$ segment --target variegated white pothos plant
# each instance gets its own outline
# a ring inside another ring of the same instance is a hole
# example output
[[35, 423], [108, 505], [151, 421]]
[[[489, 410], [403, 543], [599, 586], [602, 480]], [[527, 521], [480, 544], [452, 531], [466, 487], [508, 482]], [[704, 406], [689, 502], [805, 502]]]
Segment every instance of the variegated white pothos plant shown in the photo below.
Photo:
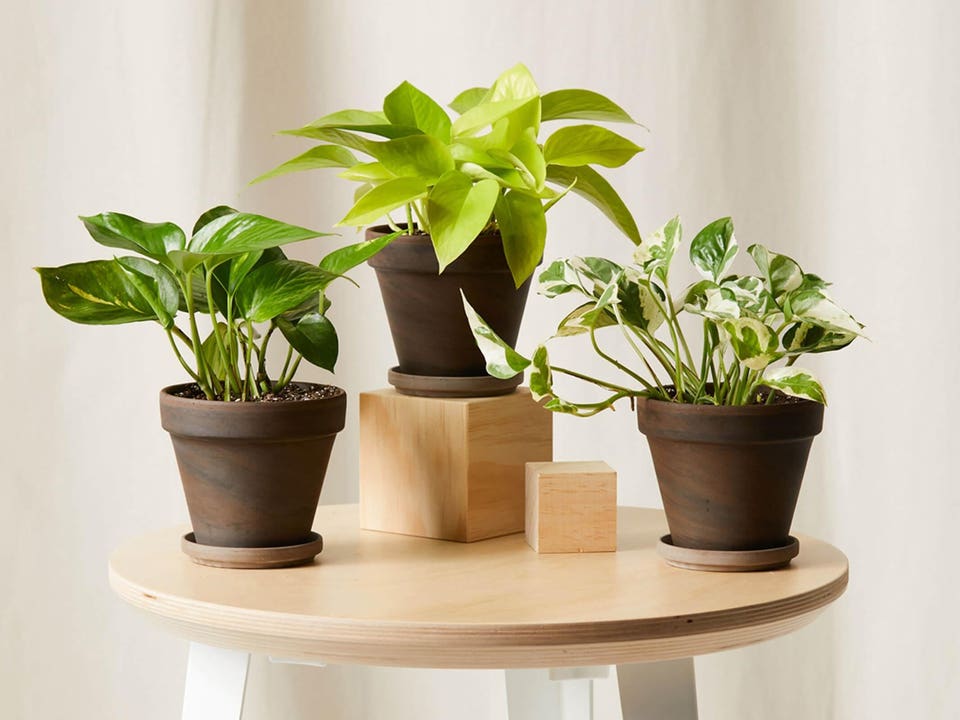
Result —
[[[681, 241], [681, 221], [676, 216], [637, 246], [630, 264], [624, 266], [600, 257], [585, 257], [557, 260], [539, 275], [540, 294], [551, 298], [563, 295], [581, 296], [586, 300], [563, 318], [552, 338], [587, 335], [595, 352], [628, 380], [626, 385], [600, 379], [551, 363], [545, 341], [527, 358], [497, 336], [464, 298], [464, 305], [476, 342], [486, 358], [488, 374], [507, 379], [530, 367], [530, 390], [550, 410], [588, 417], [612, 406], [619, 399], [646, 396], [673, 402], [720, 405], [743, 405], [775, 402], [779, 393], [825, 403], [824, 388], [812, 372], [794, 364], [804, 354], [840, 350], [862, 334], [862, 325], [832, 300], [827, 288], [829, 284], [816, 275], [804, 272], [796, 261], [756, 244], [748, 248], [760, 275], [727, 275], [739, 249], [731, 218], [721, 218], [705, 226], [690, 244], [689, 259], [703, 278], [674, 297], [669, 285], [670, 266]], [[559, 397], [554, 388], [555, 375], [567, 375], [606, 389], [611, 394], [599, 402], [575, 402]], [[623, 362], [601, 347], [599, 330], [621, 333], [637, 358]], [[696, 360], [679, 321], [684, 312], [702, 319], [702, 351]]]

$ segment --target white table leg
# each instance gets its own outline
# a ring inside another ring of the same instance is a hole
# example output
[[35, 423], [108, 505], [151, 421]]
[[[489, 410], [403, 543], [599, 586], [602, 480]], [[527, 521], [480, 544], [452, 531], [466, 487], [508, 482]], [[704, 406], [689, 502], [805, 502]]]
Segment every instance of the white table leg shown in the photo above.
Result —
[[192, 642], [190, 646], [184, 697], [182, 720], [240, 720], [243, 706], [244, 694], [250, 655], [245, 652], [223, 649]]
[[623, 665], [617, 667], [618, 682], [623, 720], [697, 720], [697, 701], [693, 658], [677, 660]]
[[599, 667], [569, 668], [546, 670], [506, 670], [505, 674], [509, 720], [593, 720], [593, 679], [607, 676], [610, 670], [606, 665]]

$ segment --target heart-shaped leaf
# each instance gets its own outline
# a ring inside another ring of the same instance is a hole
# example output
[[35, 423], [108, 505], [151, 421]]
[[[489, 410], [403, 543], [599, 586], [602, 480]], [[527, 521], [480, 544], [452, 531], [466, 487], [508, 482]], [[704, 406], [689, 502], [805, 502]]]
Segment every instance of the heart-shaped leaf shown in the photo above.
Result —
[[292, 347], [298, 352], [309, 362], [314, 365], [333, 373], [339, 352], [338, 339], [334, 326], [323, 314], [314, 312], [303, 315], [296, 323], [281, 317], [277, 319], [277, 325]]
[[449, 143], [451, 134], [451, 120], [442, 107], [431, 98], [408, 82], [405, 81], [386, 96], [383, 106], [385, 116], [395, 125], [416, 127], [423, 132], [439, 139], [445, 143]]
[[627, 123], [636, 124], [632, 117], [622, 108], [607, 97], [593, 91], [582, 89], [564, 89], [544, 94], [541, 99], [542, 107], [542, 120], [575, 119]]
[[461, 172], [454, 170], [443, 175], [427, 196], [426, 212], [430, 224], [431, 236], [441, 271], [463, 253], [489, 222], [500, 191], [499, 184], [489, 178], [476, 182]]
[[420, 129], [413, 125], [391, 123], [384, 113], [358, 110], [343, 110], [325, 116], [299, 129], [283, 131], [283, 134], [293, 135], [328, 141], [362, 151], [363, 147], [355, 147], [349, 142], [340, 142], [334, 139], [337, 135], [332, 135], [327, 131], [353, 131], [376, 135], [392, 139], [421, 133]]
[[462, 114], [479, 104], [489, 94], [489, 88], [479, 87], [475, 87], [465, 90], [458, 94], [454, 100], [450, 102], [448, 106], [456, 112]]
[[486, 370], [491, 376], [503, 379], [508, 379], [514, 377], [528, 367], [531, 361], [525, 358], [501, 339], [474, 309], [470, 304], [461, 289], [464, 308], [470, 328], [478, 347], [486, 360]]
[[319, 267], [335, 275], [343, 275], [351, 269], [359, 265], [375, 255], [403, 233], [399, 231], [393, 233], [376, 237], [338, 249], [330, 253], [321, 260]]
[[373, 222], [383, 217], [389, 212], [401, 206], [423, 197], [427, 194], [429, 184], [424, 178], [416, 177], [399, 177], [376, 186], [357, 200], [355, 204], [343, 219], [337, 225], [362, 226]]
[[796, 366], [777, 368], [765, 375], [762, 382], [769, 387], [778, 389], [788, 395], [814, 401], [819, 403], [826, 404], [826, 397], [822, 385], [810, 371]]
[[546, 236], [546, 222], [542, 204], [537, 197], [511, 189], [503, 194], [498, 195], [494, 211], [503, 241], [505, 253], [515, 284], [518, 289], [533, 272], [542, 259]]
[[561, 128], [554, 133], [544, 142], [543, 154], [548, 165], [557, 165], [571, 167], [594, 164], [609, 167], [620, 167], [644, 149], [628, 139], [603, 127], [594, 125], [577, 125]]
[[216, 218], [200, 229], [191, 239], [187, 249], [190, 253], [210, 255], [228, 255], [252, 252], [313, 238], [330, 235], [301, 227], [287, 224], [274, 219], [255, 214], [237, 213]]
[[357, 164], [357, 159], [348, 149], [335, 145], [322, 145], [311, 149], [300, 155], [255, 178], [250, 184], [254, 184], [275, 177], [291, 173], [315, 169], [335, 167], [347, 168]]
[[186, 239], [182, 230], [173, 223], [147, 223], [125, 214], [109, 212], [80, 218], [92, 238], [101, 245], [132, 251], [163, 262], [170, 251], [182, 250], [185, 246]]
[[70, 264], [58, 267], [35, 267], [41, 278], [42, 290], [47, 303], [54, 311], [73, 322], [98, 325], [119, 324], [152, 320], [161, 321], [154, 309], [131, 279], [131, 275], [117, 260], [98, 260], [87, 262]]
[[700, 231], [691, 243], [690, 252], [690, 259], [701, 275], [716, 282], [726, 274], [738, 251], [738, 247], [731, 218], [727, 217], [716, 220], [709, 224]]
[[436, 138], [429, 135], [417, 135], [389, 141], [378, 145], [376, 151], [378, 160], [389, 171], [399, 177], [419, 177], [430, 183], [435, 182], [440, 176], [454, 168], [454, 161], [447, 146]]
[[301, 304], [313, 294], [323, 289], [338, 276], [311, 264], [293, 260], [277, 260], [258, 267], [251, 271], [237, 289], [235, 296], [235, 302], [241, 317], [254, 322], [263, 322], [274, 318]]

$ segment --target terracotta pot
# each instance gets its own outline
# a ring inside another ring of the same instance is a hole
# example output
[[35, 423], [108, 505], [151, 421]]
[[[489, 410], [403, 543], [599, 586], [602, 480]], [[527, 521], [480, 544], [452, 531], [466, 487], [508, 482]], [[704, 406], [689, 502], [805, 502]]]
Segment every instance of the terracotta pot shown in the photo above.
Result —
[[712, 550], [753, 550], [779, 547], [786, 544], [812, 440], [822, 429], [823, 405], [808, 400], [738, 407], [683, 404], [650, 399], [639, 399], [637, 409], [639, 430], [647, 435], [673, 544], [682, 547]]
[[203, 545], [264, 548], [299, 544], [308, 540], [333, 444], [337, 433], [345, 427], [346, 393], [338, 388], [338, 394], [324, 399], [277, 402], [226, 402], [184, 398], [171, 394], [186, 386], [168, 386], [159, 393], [162, 425], [171, 435], [196, 541]]
[[[440, 273], [430, 235], [401, 236], [368, 261], [376, 271], [399, 363], [400, 372], [413, 375], [454, 377], [486, 376], [485, 362], [475, 343], [464, 312], [460, 291], [462, 287], [469, 302], [499, 335], [511, 346], [516, 342], [528, 294], [530, 279], [517, 290], [506, 261], [499, 231], [479, 236], [461, 256]], [[374, 238], [390, 232], [386, 225], [367, 229], [366, 238]]]

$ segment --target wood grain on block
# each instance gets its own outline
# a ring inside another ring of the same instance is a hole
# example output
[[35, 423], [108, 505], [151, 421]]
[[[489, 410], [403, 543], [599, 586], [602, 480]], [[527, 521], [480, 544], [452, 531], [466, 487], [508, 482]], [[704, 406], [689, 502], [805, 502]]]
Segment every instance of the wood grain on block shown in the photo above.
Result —
[[360, 394], [360, 492], [361, 524], [363, 528], [418, 536], [468, 542], [524, 531], [524, 463], [552, 459], [552, 414], [533, 401], [528, 390], [522, 388], [506, 396], [475, 398], [427, 398], [402, 395], [391, 389]]
[[536, 551], [542, 553], [606, 552], [616, 551], [617, 521], [617, 473], [603, 461], [578, 462], [532, 462], [526, 464], [526, 518], [525, 531], [528, 544]]

